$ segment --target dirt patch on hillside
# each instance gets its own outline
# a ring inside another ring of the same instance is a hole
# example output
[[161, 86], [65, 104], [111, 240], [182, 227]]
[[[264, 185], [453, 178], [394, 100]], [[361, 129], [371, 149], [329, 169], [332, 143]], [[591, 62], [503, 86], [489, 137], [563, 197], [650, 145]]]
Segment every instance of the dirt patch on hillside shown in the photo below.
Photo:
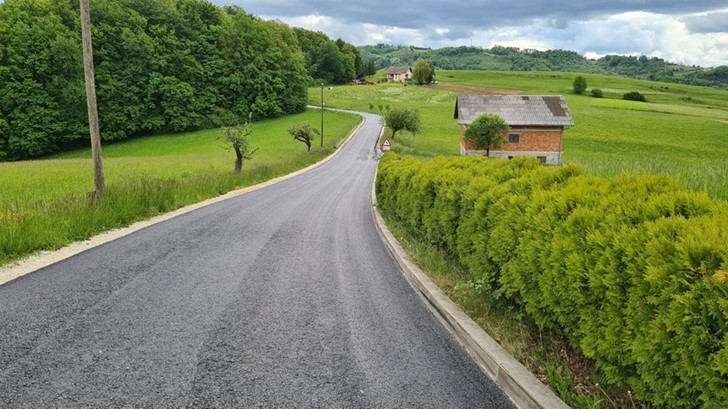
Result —
[[432, 88], [447, 91], [449, 91], [460, 94], [483, 95], [515, 95], [520, 94], [520, 91], [514, 90], [485, 87], [450, 84], [437, 84], [431, 86]]

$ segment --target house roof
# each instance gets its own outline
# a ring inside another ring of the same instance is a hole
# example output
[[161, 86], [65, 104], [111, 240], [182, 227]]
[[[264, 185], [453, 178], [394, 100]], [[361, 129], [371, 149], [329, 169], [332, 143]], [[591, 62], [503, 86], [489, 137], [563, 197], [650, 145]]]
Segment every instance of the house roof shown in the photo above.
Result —
[[393, 66], [389, 68], [388, 69], [386, 73], [389, 74], [405, 74], [411, 71], [410, 67], [397, 67]]
[[462, 125], [468, 125], [482, 114], [487, 113], [501, 116], [510, 126], [560, 126], [569, 127], [574, 125], [568, 106], [563, 96], [532, 96], [510, 95], [474, 95], [470, 96], [457, 96], [454, 117]]

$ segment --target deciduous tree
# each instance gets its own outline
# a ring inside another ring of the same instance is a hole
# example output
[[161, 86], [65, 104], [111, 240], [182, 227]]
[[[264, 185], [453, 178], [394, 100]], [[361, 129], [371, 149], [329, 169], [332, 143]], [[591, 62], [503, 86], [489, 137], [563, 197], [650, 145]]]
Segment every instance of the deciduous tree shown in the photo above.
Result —
[[350, 82], [354, 78], [352, 74], [348, 69], [350, 61], [342, 52], [334, 41], [327, 37], [324, 33], [311, 31], [301, 28], [293, 28], [304, 55], [307, 70], [310, 77], [318, 84], [322, 81], [329, 84], [341, 84]]
[[415, 134], [419, 133], [421, 125], [420, 124], [420, 118], [419, 111], [415, 109], [401, 108], [396, 107], [385, 110], [382, 119], [385, 126], [389, 127], [392, 131], [392, 138], [394, 139], [396, 133], [402, 130]]
[[251, 159], [258, 148], [252, 148], [249, 142], [249, 136], [252, 132], [252, 124], [249, 120], [244, 123], [232, 126], [223, 127], [223, 137], [229, 145], [235, 152], [236, 156], [234, 171], [235, 174], [239, 174], [242, 172], [243, 160], [247, 159]]
[[583, 94], [583, 93], [587, 88], [587, 83], [586, 79], [582, 76], [577, 76], [574, 81], [573, 84], [573, 90], [575, 94]]
[[486, 156], [489, 156], [490, 149], [497, 149], [506, 143], [505, 134], [510, 130], [510, 126], [506, 123], [504, 119], [497, 115], [486, 114], [482, 114], [471, 123], [467, 128], [464, 134], [464, 139], [471, 144], [474, 149], [479, 150], [486, 150]]
[[[279, 22], [262, 20], [232, 6], [222, 8], [203, 0], [93, 0], [91, 6], [93, 25], [94, 60], [101, 140], [112, 140], [150, 133], [179, 131], [221, 125], [221, 118], [231, 113], [244, 118], [251, 112], [256, 119], [300, 112], [305, 109], [310, 79], [299, 43], [291, 28]], [[85, 103], [78, 1], [34, 0], [13, 0], [0, 3], [0, 159], [21, 159], [48, 154], [88, 137], [87, 115]], [[352, 79], [357, 55], [344, 57], [337, 45], [329, 40], [329, 46], [345, 60]]]
[[288, 128], [288, 132], [293, 138], [293, 139], [304, 143], [307, 147], [307, 152], [310, 152], [314, 137], [320, 135], [319, 129], [314, 128], [308, 123], [300, 123], [292, 126]]
[[412, 70], [413, 71], [412, 76], [413, 80], [416, 85], [421, 85], [428, 84], [432, 82], [434, 78], [434, 74], [435, 70], [433, 65], [429, 61], [422, 59], [418, 59], [415, 63]]
[[623, 95], [623, 99], [628, 100], [646, 102], [646, 97], [642, 94], [636, 91], [631, 91], [633, 92], [628, 92]]
[[365, 65], [365, 74], [366, 76], [370, 76], [376, 74], [376, 69], [375, 62], [372, 60], [368, 60]]

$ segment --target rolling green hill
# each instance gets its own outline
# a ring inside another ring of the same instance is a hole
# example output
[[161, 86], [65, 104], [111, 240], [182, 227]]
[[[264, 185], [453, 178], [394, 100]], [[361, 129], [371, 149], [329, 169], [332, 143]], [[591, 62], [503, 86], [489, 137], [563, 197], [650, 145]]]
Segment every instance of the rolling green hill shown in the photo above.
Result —
[[[392, 149], [400, 154], [429, 158], [440, 155], [459, 155], [459, 129], [453, 114], [456, 95], [464, 94], [511, 93], [526, 94], [565, 95], [576, 125], [565, 132], [563, 162], [585, 166], [587, 174], [608, 177], [629, 173], [670, 174], [693, 189], [706, 191], [714, 198], [728, 199], [728, 92], [709, 88], [598, 75], [585, 74], [589, 88], [601, 88], [605, 98], [595, 98], [585, 95], [574, 95], [571, 87], [576, 74], [556, 72], [442, 71], [438, 73], [439, 84], [434, 86], [403, 86], [399, 84], [381, 84], [374, 86], [349, 86], [335, 87], [325, 93], [326, 105], [342, 108], [363, 110], [379, 113], [379, 107], [400, 106], [418, 109], [421, 113], [423, 130], [419, 135], [397, 134]], [[635, 90], [646, 96], [647, 103], [622, 100], [622, 94]], [[309, 90], [309, 103], [317, 103], [320, 96], [318, 90]]]
[[706, 70], [701, 67], [679, 65], [657, 58], [612, 55], [608, 55], [596, 60], [591, 60], [573, 51], [561, 50], [550, 50], [544, 51], [497, 46], [487, 49], [466, 46], [435, 49], [379, 44], [381, 45], [359, 47], [363, 61], [373, 61], [378, 69], [399, 65], [412, 65], [419, 57], [428, 60], [439, 70], [531, 71], [550, 71], [575, 72], [622, 76], [639, 79], [713, 87], [728, 90], [728, 65]]

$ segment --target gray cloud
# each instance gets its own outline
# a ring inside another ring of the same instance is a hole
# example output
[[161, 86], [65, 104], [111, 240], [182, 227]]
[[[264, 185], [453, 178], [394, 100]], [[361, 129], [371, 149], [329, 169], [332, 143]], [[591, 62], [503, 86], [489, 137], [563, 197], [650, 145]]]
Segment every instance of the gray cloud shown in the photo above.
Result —
[[715, 33], [728, 32], [728, 11], [712, 13], [706, 15], [685, 17], [683, 20], [691, 32], [700, 33]]
[[428, 38], [433, 41], [441, 41], [445, 40], [450, 41], [455, 41], [470, 38], [472, 35], [472, 30], [462, 29], [444, 29], [440, 33], [437, 28], [431, 29], [424, 30], [429, 35]]
[[552, 18], [561, 27], [565, 27], [567, 21], [631, 11], [644, 11], [665, 14], [676, 15], [720, 9], [726, 6], [725, 0], [591, 0], [576, 1], [570, 0], [479, 0], [468, 2], [461, 0], [449, 0], [397, 1], [373, 0], [366, 2], [341, 2], [326, 0], [213, 0], [218, 4], [236, 4], [256, 15], [291, 17], [315, 14], [335, 18], [347, 23], [366, 23], [415, 29], [420, 29], [431, 26], [447, 27], [453, 29], [483, 29], [528, 21], [535, 19]]
[[329, 0], [209, 0], [218, 5], [235, 4], [249, 12], [267, 19], [278, 18], [294, 26], [322, 31], [332, 38], [340, 37], [356, 45], [383, 43], [424, 46], [434, 48], [463, 45], [490, 47], [495, 44], [537, 49], [562, 48], [593, 55], [614, 54], [644, 54], [678, 62], [711, 66], [728, 64], [728, 5], [722, 0], [522, 0], [518, 2], [511, 0], [422, 0], [418, 2], [374, 0], [367, 2], [340, 2]]

